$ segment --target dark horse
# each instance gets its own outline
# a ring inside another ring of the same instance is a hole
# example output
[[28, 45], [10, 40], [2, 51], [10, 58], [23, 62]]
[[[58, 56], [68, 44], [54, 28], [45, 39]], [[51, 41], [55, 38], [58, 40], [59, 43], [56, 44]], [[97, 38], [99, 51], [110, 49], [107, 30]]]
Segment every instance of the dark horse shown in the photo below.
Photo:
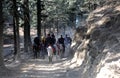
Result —
[[33, 45], [33, 48], [34, 58], [38, 58], [38, 57], [40, 50], [40, 46], [38, 45]]
[[39, 37], [35, 37], [34, 39], [33, 50], [34, 54], [34, 58], [38, 58], [38, 57], [40, 50], [40, 42]]

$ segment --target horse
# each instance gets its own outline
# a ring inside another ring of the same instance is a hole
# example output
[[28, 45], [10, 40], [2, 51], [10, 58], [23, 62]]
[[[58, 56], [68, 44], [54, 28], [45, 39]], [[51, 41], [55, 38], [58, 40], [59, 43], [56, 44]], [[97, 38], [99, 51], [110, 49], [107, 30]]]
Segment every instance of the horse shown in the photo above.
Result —
[[58, 57], [62, 58], [64, 54], [64, 48], [62, 44], [55, 43], [57, 44], [54, 45], [56, 52], [56, 56], [60, 56]]
[[33, 46], [33, 48], [34, 58], [38, 58], [38, 57], [40, 50], [40, 45], [38, 45], [34, 43]]

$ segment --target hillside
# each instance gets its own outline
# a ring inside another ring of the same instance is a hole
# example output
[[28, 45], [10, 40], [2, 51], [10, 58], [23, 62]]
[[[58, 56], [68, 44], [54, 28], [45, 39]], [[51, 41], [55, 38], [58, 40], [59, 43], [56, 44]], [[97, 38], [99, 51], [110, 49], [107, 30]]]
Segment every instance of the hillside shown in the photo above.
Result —
[[[72, 62], [76, 62], [77, 65], [80, 66], [78, 71], [76, 72], [80, 75], [75, 77], [76, 78], [113, 78], [120, 78], [120, 1], [118, 0], [107, 0], [102, 6], [97, 8], [97, 9], [90, 13], [90, 14], [87, 20], [86, 21], [86, 26], [77, 28], [76, 31], [74, 39], [74, 42], [72, 46], [73, 50], [72, 52], [76, 51], [75, 52], [74, 57], [72, 60]], [[69, 78], [70, 78], [71, 74], [76, 74], [73, 72], [69, 72]]]

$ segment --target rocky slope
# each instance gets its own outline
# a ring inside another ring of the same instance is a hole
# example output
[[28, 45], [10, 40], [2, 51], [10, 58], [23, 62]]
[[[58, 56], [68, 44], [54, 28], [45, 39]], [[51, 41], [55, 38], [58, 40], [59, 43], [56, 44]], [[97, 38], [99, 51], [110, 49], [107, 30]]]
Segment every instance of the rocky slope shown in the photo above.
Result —
[[[72, 46], [73, 50], [76, 51], [72, 60], [74, 63], [75, 61], [77, 65], [80, 65], [79, 69], [80, 70], [76, 72], [80, 75], [75, 77], [76, 78], [113, 78], [120, 78], [120, 0], [108, 0], [102, 5], [104, 6], [99, 7], [94, 11], [90, 14], [86, 22], [86, 26], [85, 27], [81, 27], [77, 29], [75, 34], [74, 41], [74, 42]], [[69, 75], [73, 73], [72, 71]]]

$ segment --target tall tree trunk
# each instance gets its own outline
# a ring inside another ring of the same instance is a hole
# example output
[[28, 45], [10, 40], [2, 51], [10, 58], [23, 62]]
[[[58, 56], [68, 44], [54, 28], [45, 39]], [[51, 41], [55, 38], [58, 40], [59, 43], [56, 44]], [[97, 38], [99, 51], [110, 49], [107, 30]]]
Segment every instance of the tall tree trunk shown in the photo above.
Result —
[[30, 53], [32, 50], [32, 46], [31, 48], [32, 44], [30, 32], [30, 22], [29, 24], [28, 33], [29, 31], [28, 36], [28, 43], [29, 49], [28, 47]]
[[76, 14], [74, 13], [70, 13], [69, 16], [69, 21], [70, 19], [69, 23], [71, 27], [75, 28], [76, 25], [75, 24], [76, 18]]
[[15, 21], [15, 17], [13, 15], [13, 28], [14, 36], [14, 55], [18, 54], [17, 53], [17, 46], [15, 46], [16, 45], [17, 45], [16, 32], [16, 28]]
[[17, 9], [16, 0], [13, 0], [13, 5], [14, 13], [13, 17], [14, 27], [14, 44], [15, 54], [14, 52], [15, 56], [15, 60], [18, 60], [20, 57], [20, 42], [19, 29], [19, 19], [17, 13], [18, 12]]
[[24, 48], [25, 52], [27, 52], [31, 51], [31, 46], [32, 44], [30, 34], [30, 21], [29, 8], [29, 3], [28, 5], [29, 1], [30, 0], [24, 0], [24, 7], [25, 5], [24, 12]]
[[37, 35], [40, 39], [41, 37], [41, 0], [37, 0]]
[[3, 10], [2, 4], [2, 0], [0, 2], [0, 70], [4, 70], [5, 68], [5, 67], [2, 54], [3, 52], [3, 15], [2, 8]]
[[44, 35], [46, 38], [46, 24], [44, 22]]
[[54, 19], [55, 30], [57, 37], [55, 38], [58, 38], [59, 28], [59, 22], [58, 17]]
[[27, 10], [28, 12], [27, 5], [27, 0], [24, 0], [24, 7], [25, 5], [24, 10], [24, 51], [27, 52], [28, 52], [28, 24], [29, 26], [28, 21]]

